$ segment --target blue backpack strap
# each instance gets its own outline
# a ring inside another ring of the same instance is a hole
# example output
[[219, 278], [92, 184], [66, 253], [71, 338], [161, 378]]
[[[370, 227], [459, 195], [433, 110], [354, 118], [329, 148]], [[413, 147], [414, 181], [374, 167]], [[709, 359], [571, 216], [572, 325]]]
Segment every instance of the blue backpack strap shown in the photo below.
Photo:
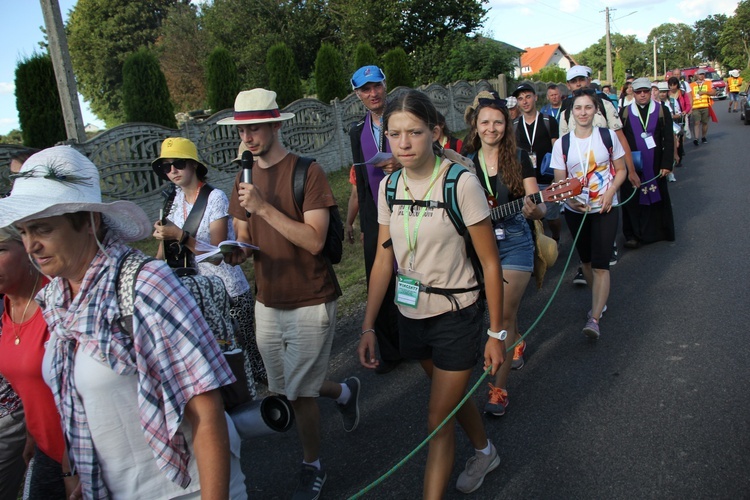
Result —
[[388, 179], [386, 183], [386, 189], [385, 193], [386, 201], [391, 212], [393, 211], [393, 207], [396, 197], [396, 190], [397, 186], [401, 173], [401, 169], [395, 171], [388, 175]]
[[458, 204], [457, 184], [460, 176], [464, 173], [469, 171], [458, 163], [453, 163], [448, 169], [445, 175], [443, 190], [443, 198], [445, 205], [445, 209], [450, 219], [457, 231], [459, 235], [463, 236], [467, 229], [464, 223]]

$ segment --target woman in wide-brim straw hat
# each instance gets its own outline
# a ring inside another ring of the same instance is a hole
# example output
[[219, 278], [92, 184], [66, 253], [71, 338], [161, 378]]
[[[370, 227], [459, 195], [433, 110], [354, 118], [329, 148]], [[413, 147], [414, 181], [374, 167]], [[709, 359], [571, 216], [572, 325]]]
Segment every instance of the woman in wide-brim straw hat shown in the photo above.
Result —
[[[187, 138], [171, 137], [163, 141], [159, 157], [152, 162], [152, 168], [159, 177], [172, 183], [175, 187], [169, 213], [164, 214], [166, 221], [159, 220], [154, 223], [154, 237], [162, 242], [156, 258], [163, 258], [166, 252], [173, 256], [176, 250], [186, 249], [193, 254], [200, 254], [196, 247], [199, 242], [217, 246], [225, 240], [236, 240], [231, 217], [228, 213], [229, 201], [225, 193], [207, 184], [207, 169], [199, 159], [195, 144]], [[224, 261], [222, 254], [217, 254], [221, 260], [215, 262], [203, 261], [195, 264], [200, 275], [220, 277], [233, 301], [229, 312], [238, 324], [237, 336], [245, 356], [245, 370], [251, 395], [255, 396], [255, 381], [266, 384], [266, 372], [255, 340], [254, 327], [254, 303], [253, 294], [244, 272], [239, 266], [231, 265]], [[197, 209], [202, 215], [196, 227], [186, 229], [186, 223], [192, 212]], [[171, 262], [180, 267], [185, 267], [180, 258], [168, 258], [167, 263]], [[205, 204], [197, 203], [200, 195], [204, 197]], [[165, 247], [163, 243], [172, 241]]]
[[44, 150], [28, 158], [16, 178], [10, 197], [0, 200], [0, 228], [13, 224], [20, 231], [27, 253], [41, 272], [53, 279], [37, 297], [50, 331], [43, 369], [60, 414], [72, 470], [79, 475], [81, 493], [87, 498], [168, 498], [187, 495], [189, 499], [204, 494], [225, 498], [246, 496], [239, 460], [239, 438], [225, 413], [218, 388], [233, 381], [233, 376], [193, 297], [164, 262], [153, 260], [146, 263], [136, 277], [133, 298], [132, 334], [119, 327], [120, 313], [117, 294], [117, 274], [123, 258], [132, 251], [126, 244], [149, 236], [151, 224], [142, 209], [128, 201], [102, 202], [97, 166], [71, 147], [61, 146]]

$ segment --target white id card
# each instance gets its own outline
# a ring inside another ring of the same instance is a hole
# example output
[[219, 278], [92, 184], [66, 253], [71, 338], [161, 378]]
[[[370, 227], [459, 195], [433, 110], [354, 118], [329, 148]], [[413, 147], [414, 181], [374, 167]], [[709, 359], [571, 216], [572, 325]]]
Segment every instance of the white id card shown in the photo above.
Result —
[[648, 149], [654, 149], [656, 146], [653, 136], [649, 135], [648, 136], [644, 138], [645, 143]]
[[537, 158], [536, 154], [532, 152], [529, 155], [530, 158], [534, 169], [538, 168], [537, 167]]

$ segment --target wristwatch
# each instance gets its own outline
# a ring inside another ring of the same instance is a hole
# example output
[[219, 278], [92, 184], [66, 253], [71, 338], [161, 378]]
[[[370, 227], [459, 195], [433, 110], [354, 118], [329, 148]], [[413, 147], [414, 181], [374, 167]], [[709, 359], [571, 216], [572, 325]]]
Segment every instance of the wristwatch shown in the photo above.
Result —
[[499, 332], [494, 332], [490, 329], [487, 330], [487, 335], [490, 337], [503, 341], [505, 340], [507, 336], [507, 332], [506, 330], [502, 330]]

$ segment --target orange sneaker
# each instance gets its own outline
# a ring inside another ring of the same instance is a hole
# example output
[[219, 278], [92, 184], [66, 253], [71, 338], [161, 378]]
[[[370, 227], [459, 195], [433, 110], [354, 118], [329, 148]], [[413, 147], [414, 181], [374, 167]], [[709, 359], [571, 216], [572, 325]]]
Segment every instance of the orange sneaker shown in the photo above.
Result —
[[516, 345], [514, 349], [513, 359], [512, 364], [512, 370], [520, 370], [525, 364], [523, 356], [525, 351], [526, 345], [525, 340], [521, 340], [521, 342]]
[[490, 388], [488, 397], [488, 401], [485, 405], [484, 409], [485, 413], [491, 414], [495, 416], [501, 416], [505, 414], [505, 409], [508, 404], [508, 398], [507, 391], [504, 389], [496, 387], [491, 384], [488, 384]]

